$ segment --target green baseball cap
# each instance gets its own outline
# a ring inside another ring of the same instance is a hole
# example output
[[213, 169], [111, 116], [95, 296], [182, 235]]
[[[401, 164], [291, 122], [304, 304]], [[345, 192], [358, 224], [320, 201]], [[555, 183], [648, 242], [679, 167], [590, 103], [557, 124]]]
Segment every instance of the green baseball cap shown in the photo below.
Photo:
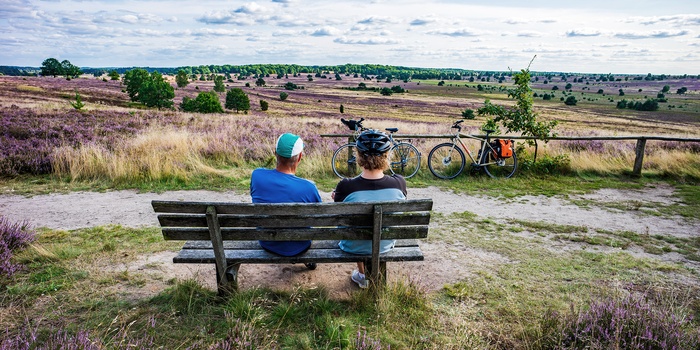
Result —
[[280, 136], [277, 140], [276, 147], [276, 153], [280, 156], [286, 158], [290, 158], [299, 154], [303, 151], [304, 145], [302, 139], [297, 135], [290, 133], [285, 133]]

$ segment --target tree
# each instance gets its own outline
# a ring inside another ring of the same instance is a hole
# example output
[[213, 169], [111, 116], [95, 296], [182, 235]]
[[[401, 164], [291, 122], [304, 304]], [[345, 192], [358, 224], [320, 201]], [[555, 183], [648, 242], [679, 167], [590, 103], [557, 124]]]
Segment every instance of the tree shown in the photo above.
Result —
[[57, 59], [53, 58], [47, 58], [42, 62], [41, 73], [39, 73], [43, 76], [51, 76], [55, 77], [59, 75], [63, 75], [63, 72], [61, 64]]
[[143, 83], [138, 91], [138, 101], [149, 107], [164, 108], [171, 108], [173, 105], [174, 89], [163, 77], [159, 72], [154, 71]]
[[625, 94], [623, 90], [624, 89], [619, 89], [619, 96], [624, 96]]
[[71, 101], [70, 103], [73, 108], [77, 110], [81, 110], [84, 106], [84, 103], [82, 102], [80, 94], [76, 91], [75, 98], [75, 102], [73, 102]]
[[679, 94], [686, 94], [684, 93], [688, 91], [687, 87], [683, 87], [679, 89], [678, 88], [676, 93]]
[[565, 90], [570, 90], [572, 89], [572, 85], [571, 83], [567, 83], [565, 87]]
[[576, 105], [578, 101], [576, 100], [575, 96], [568, 96], [565, 101], [565, 105], [574, 106]]
[[661, 93], [665, 93], [664, 94], [669, 92], [670, 90], [670, 86], [668, 85], [664, 85], [661, 91]]
[[393, 90], [387, 87], [383, 87], [380, 91], [380, 94], [384, 96], [389, 96], [393, 94]]
[[120, 74], [115, 70], [111, 70], [113, 71], [109, 72], [109, 76], [111, 80], [119, 80], [120, 78]]
[[214, 79], [214, 85], [215, 83], [213, 90], [216, 92], [225, 92], [226, 90], [224, 83], [224, 77], [220, 75], [217, 75]]
[[599, 89], [597, 92], [597, 94], [604, 94], [604, 90], [603, 89]]
[[213, 91], [206, 92], [200, 92], [195, 100], [187, 97], [184, 97], [182, 102], [180, 106], [183, 111], [191, 112], [208, 113], [222, 113], [224, 112], [220, 102], [219, 97], [217, 93]]
[[523, 69], [519, 72], [515, 73], [511, 72], [514, 83], [516, 87], [508, 90], [508, 97], [516, 100], [516, 105], [511, 108], [493, 104], [488, 100], [485, 101], [484, 106], [477, 110], [478, 115], [494, 116], [493, 121], [500, 124], [506, 128], [506, 132], [519, 132], [524, 136], [532, 136], [536, 138], [527, 142], [535, 145], [534, 161], [536, 161], [538, 146], [536, 139], [541, 139], [548, 143], [549, 138], [556, 135], [552, 130], [558, 123], [558, 121], [537, 121], [537, 115], [533, 109], [533, 94], [530, 84], [530, 64], [527, 69]]
[[264, 79], [262, 78], [258, 78], [255, 83], [256, 86], [261, 87], [266, 85], [266, 83]]
[[341, 104], [339, 110], [341, 114], [344, 114], [344, 108], [343, 104]]
[[150, 79], [149, 73], [145, 69], [138, 68], [127, 71], [122, 78], [124, 84], [126, 87], [126, 91], [131, 101], [136, 102], [139, 100], [139, 91], [142, 86], [146, 80]]
[[288, 97], [289, 96], [288, 93], [284, 92], [280, 92], [280, 100], [285, 101]]
[[182, 88], [186, 87], [189, 83], [189, 79], [187, 73], [183, 70], [179, 70], [176, 76], [176, 83], [178, 87], [178, 88]]
[[79, 76], [82, 72], [79, 67], [75, 66], [71, 62], [67, 60], [63, 60], [61, 63], [61, 67], [62, 73], [66, 78], [67, 79], [75, 78]]
[[244, 111], [246, 114], [250, 107], [250, 102], [249, 98], [245, 92], [240, 88], [233, 88], [228, 91], [226, 95], [226, 99], [225, 106], [228, 109], [234, 109], [237, 113], [240, 111]]
[[269, 103], [267, 101], [261, 100], [260, 101], [260, 106], [262, 111], [267, 111], [269, 107]]

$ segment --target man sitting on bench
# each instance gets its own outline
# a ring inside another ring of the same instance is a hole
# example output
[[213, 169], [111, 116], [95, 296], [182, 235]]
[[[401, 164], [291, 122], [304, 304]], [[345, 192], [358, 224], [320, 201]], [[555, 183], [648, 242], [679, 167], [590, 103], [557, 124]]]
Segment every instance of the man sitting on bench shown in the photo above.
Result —
[[[280, 203], [301, 202], [306, 203], [323, 202], [316, 186], [312, 181], [295, 176], [296, 170], [302, 158], [304, 145], [302, 140], [297, 134], [285, 133], [278, 137], [276, 144], [276, 169], [259, 168], [254, 170], [251, 178], [250, 191], [253, 203]], [[292, 256], [297, 255], [305, 251], [310, 247], [311, 241], [258, 241], [265, 250], [284, 256]], [[316, 263], [306, 264], [309, 269], [316, 269]]]

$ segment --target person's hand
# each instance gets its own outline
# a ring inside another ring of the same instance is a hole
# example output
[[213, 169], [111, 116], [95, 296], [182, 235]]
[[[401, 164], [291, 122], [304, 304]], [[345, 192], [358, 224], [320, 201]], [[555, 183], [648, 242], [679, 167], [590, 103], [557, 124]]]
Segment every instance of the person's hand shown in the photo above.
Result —
[[334, 201], [335, 197], [335, 191], [332, 191], [331, 196], [331, 197]]

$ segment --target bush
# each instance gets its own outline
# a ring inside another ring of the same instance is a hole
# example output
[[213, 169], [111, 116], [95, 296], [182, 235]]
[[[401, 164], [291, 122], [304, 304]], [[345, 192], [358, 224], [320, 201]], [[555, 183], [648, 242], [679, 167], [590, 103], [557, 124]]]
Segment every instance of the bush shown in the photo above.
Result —
[[578, 102], [574, 96], [568, 96], [564, 102], [566, 105], [575, 106], [577, 103]]
[[295, 84], [291, 82], [287, 82], [284, 86], [285, 89], [288, 90], [295, 90], [300, 88]]
[[0, 280], [4, 277], [8, 278], [21, 269], [23, 265], [12, 263], [13, 253], [22, 249], [35, 240], [35, 233], [29, 226], [28, 222], [13, 223], [3, 216], [0, 216]]
[[384, 96], [389, 96], [393, 94], [393, 90], [389, 88], [385, 87], [380, 90], [380, 94]]
[[280, 100], [285, 101], [288, 97], [289, 95], [285, 92], [281, 92], [280, 95]]
[[462, 111], [462, 116], [464, 119], [468, 119], [470, 120], [475, 119], [475, 115], [473, 110], [471, 109], [464, 109], [466, 110]]
[[530, 172], [536, 174], [566, 174], [570, 173], [570, 158], [566, 155], [559, 155], [554, 157], [546, 155], [538, 157], [537, 161], [524, 157], [524, 152], [519, 151], [518, 153], [520, 160], [518, 165], [521, 170]]
[[268, 101], [260, 100], [260, 106], [262, 111], [267, 111], [269, 107]]
[[213, 91], [207, 92], [200, 92], [196, 98], [192, 99], [187, 97], [183, 97], [183, 100], [180, 106], [182, 110], [187, 112], [210, 113], [222, 113], [224, 112], [222, 107], [217, 93]]
[[402, 87], [397, 85], [398, 86], [395, 86], [391, 87], [392, 92], [397, 93], [403, 93], [406, 91]]
[[689, 319], [682, 316], [675, 315], [669, 307], [658, 305], [650, 305], [644, 297], [629, 296], [620, 300], [611, 299], [592, 303], [588, 309], [560, 316], [557, 312], [551, 311], [547, 312], [541, 321], [543, 342], [541, 347], [548, 349], [697, 349], [700, 345], [700, 335], [697, 328], [691, 323]]

